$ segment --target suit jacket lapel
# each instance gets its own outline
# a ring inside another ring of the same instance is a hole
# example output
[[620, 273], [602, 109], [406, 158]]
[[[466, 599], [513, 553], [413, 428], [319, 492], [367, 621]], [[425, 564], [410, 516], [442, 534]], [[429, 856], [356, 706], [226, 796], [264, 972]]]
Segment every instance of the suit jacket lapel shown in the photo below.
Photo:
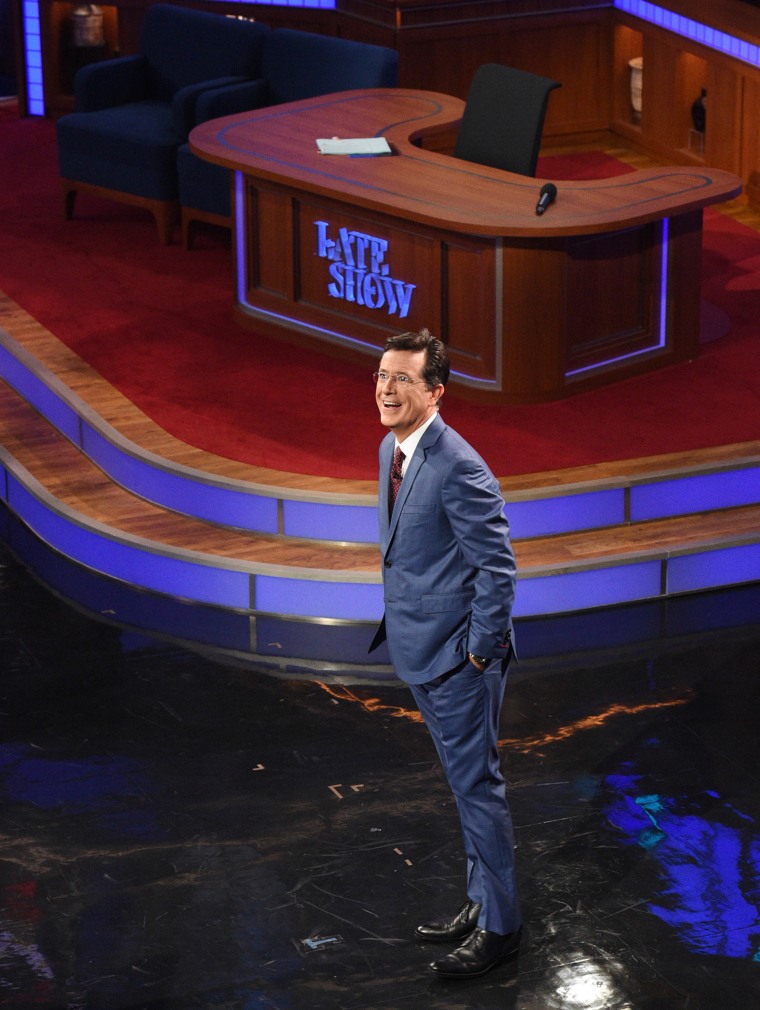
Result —
[[[387, 532], [387, 539], [383, 539], [384, 528], [381, 515], [381, 543], [384, 553], [391, 542], [406, 500], [424, 462], [427, 449], [436, 442], [446, 427], [439, 414], [425, 432], [409, 463], [408, 467], [400, 486], [395, 506], [390, 521], [385, 528]], [[387, 453], [387, 469], [383, 464], [383, 468], [388, 471], [381, 479], [381, 483], [384, 487], [385, 498], [380, 500], [387, 501], [390, 466], [392, 458], [392, 450]], [[381, 485], [381, 494], [383, 489]]]
[[396, 439], [390, 433], [384, 440], [380, 447], [379, 464], [378, 511], [381, 549], [384, 553], [388, 543], [389, 519], [388, 509], [390, 468]]

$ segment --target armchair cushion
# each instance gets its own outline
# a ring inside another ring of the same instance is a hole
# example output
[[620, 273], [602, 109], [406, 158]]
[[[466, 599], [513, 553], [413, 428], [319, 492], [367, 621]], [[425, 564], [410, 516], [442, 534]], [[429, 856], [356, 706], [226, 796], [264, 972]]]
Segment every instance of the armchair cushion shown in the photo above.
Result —
[[205, 94], [207, 90], [223, 90], [230, 86], [238, 86], [247, 84], [246, 78], [238, 76], [228, 76], [214, 80], [203, 81], [185, 86], [176, 92], [172, 100], [172, 120], [175, 131], [180, 138], [186, 138], [193, 127], [200, 121], [197, 117], [197, 106]]
[[160, 101], [148, 100], [137, 103], [128, 103], [90, 113], [73, 113], [60, 120], [58, 125], [60, 174], [64, 179], [73, 180], [154, 200], [176, 200], [178, 196], [176, 168], [176, 151], [182, 140], [173, 129], [171, 107]]
[[264, 79], [260, 79], [219, 87], [206, 89], [198, 99], [195, 110], [195, 125], [217, 118], [263, 107], [268, 104], [268, 88]]

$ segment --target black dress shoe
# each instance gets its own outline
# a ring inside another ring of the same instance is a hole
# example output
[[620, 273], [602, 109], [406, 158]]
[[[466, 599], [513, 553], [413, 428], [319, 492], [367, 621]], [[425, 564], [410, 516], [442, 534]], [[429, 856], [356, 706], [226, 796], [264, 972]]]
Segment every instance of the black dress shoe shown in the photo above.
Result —
[[461, 940], [468, 936], [476, 927], [481, 905], [468, 899], [454, 916], [446, 919], [436, 920], [418, 925], [415, 930], [415, 935], [420, 939], [433, 942], [447, 942]]
[[430, 968], [435, 974], [442, 977], [467, 979], [481, 976], [518, 952], [521, 935], [521, 930], [505, 935], [498, 934], [481, 928], [476, 927], [464, 943], [451, 953], [442, 958], [431, 963]]

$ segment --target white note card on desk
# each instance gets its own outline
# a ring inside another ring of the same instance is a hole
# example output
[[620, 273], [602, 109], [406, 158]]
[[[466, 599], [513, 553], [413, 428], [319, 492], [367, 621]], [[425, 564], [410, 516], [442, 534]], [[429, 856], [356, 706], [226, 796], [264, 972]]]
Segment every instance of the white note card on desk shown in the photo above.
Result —
[[381, 155], [392, 154], [391, 149], [385, 137], [358, 138], [350, 138], [342, 139], [338, 138], [320, 139], [315, 140], [320, 154], [331, 155]]

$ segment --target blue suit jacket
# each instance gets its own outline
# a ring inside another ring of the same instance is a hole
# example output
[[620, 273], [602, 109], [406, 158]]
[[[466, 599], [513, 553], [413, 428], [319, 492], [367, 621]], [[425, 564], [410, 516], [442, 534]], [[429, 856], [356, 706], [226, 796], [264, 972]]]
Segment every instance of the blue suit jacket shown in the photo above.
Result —
[[506, 659], [510, 653], [512, 629], [511, 614], [515, 591], [516, 569], [500, 487], [485, 463], [467, 442], [437, 416], [426, 430], [404, 476], [391, 520], [388, 514], [388, 483], [396, 436], [389, 432], [380, 447], [379, 518], [385, 601], [385, 614], [369, 651], [386, 639], [395, 672], [406, 683], [425, 683], [462, 664], [469, 650], [479, 656]]

